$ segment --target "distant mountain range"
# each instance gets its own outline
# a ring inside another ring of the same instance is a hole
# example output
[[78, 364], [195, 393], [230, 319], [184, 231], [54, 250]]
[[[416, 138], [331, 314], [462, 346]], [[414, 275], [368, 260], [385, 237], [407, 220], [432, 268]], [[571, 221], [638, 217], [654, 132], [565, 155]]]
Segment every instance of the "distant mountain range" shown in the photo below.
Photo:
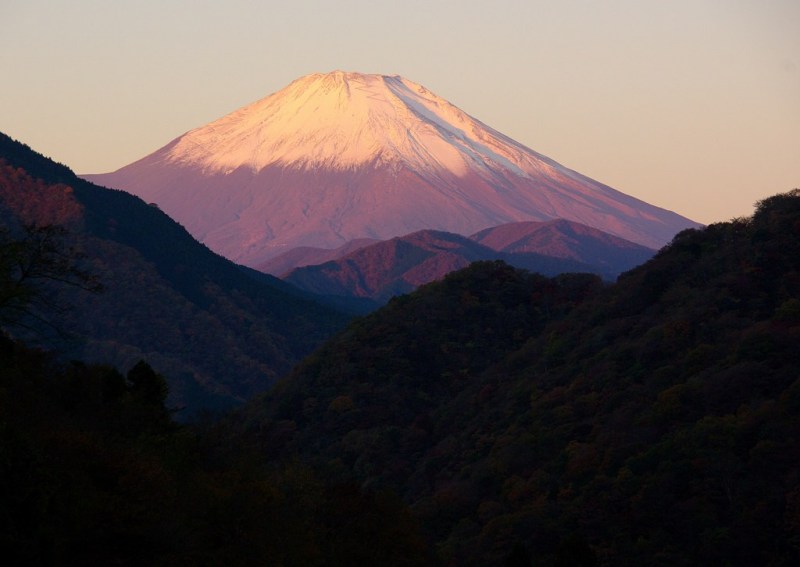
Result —
[[127, 370], [142, 357], [169, 379], [172, 406], [187, 406], [183, 416], [201, 408], [219, 408], [236, 404], [265, 389], [350, 317], [316, 302], [310, 296], [275, 278], [237, 265], [209, 251], [162, 211], [125, 192], [103, 189], [76, 177], [69, 169], [48, 159], [0, 133], [0, 227], [17, 234], [22, 224], [59, 225], [67, 228], [66, 246], [82, 253], [81, 268], [97, 276], [106, 291], [96, 295], [58, 286], [47, 289], [70, 307], [62, 313], [52, 313], [53, 323], [70, 336], [57, 345], [65, 354], [91, 362], [110, 363]]
[[383, 242], [376, 239], [365, 238], [353, 240], [344, 245], [334, 249], [319, 248], [307, 246], [294, 248], [270, 259], [255, 267], [259, 271], [279, 277], [287, 274], [296, 267], [316, 265], [341, 258], [352, 252], [369, 245]]
[[[560, 219], [554, 221], [513, 223], [484, 230], [469, 238], [446, 232], [426, 230], [380, 242], [363, 245], [350, 253], [344, 248], [341, 255], [321, 264], [299, 267], [281, 276], [287, 281], [302, 289], [318, 294], [364, 297], [383, 302], [396, 295], [408, 292], [423, 284], [440, 279], [448, 273], [467, 266], [474, 261], [501, 259], [514, 266], [549, 275], [567, 272], [591, 272], [613, 281], [620, 273], [643, 263], [654, 255], [656, 251], [575, 222]], [[325, 251], [308, 249], [302, 259], [306, 261], [320, 259]], [[273, 265], [280, 265], [284, 257], [276, 257]], [[301, 255], [292, 251], [294, 261], [300, 261]]]
[[302, 77], [278, 92], [179, 137], [157, 151], [115, 172], [83, 176], [95, 183], [128, 191], [156, 204], [211, 249], [239, 263], [256, 267], [279, 255], [299, 247], [335, 249], [361, 239], [385, 240], [423, 230], [443, 231], [465, 236], [506, 223], [567, 219], [651, 248], [663, 247], [679, 230], [699, 225], [675, 213], [651, 205], [581, 175], [528, 148], [475, 119], [422, 86], [398, 76], [335, 72]]

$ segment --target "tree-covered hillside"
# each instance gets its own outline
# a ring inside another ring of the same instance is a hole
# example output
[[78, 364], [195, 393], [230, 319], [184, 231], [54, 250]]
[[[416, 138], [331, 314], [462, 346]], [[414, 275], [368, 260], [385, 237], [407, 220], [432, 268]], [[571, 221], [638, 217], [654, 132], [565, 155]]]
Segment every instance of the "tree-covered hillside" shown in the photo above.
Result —
[[[278, 279], [244, 269], [207, 250], [161, 211], [124, 192], [100, 188], [76, 177], [71, 171], [0, 134], [0, 225], [11, 240], [24, 238], [24, 227], [58, 227], [62, 236], [60, 244], [81, 271], [91, 275], [103, 288], [103, 293], [89, 294], [73, 286], [46, 285], [48, 297], [69, 308], [51, 313], [43, 331], [42, 321], [28, 320], [11, 331], [80, 359], [128, 367], [143, 357], [170, 380], [171, 404], [188, 406], [186, 414], [200, 408], [232, 406], [263, 390], [347, 321], [348, 316], [323, 306]], [[57, 342], [50, 336], [53, 329], [58, 329]]]
[[365, 487], [395, 490], [408, 503], [444, 562], [459, 565], [541, 564], [788, 565], [800, 562], [800, 213], [799, 189], [758, 202], [754, 216], [683, 232], [651, 260], [607, 287], [592, 276], [570, 275], [550, 279], [521, 272], [498, 263], [480, 263], [392, 302], [381, 310], [356, 321], [303, 362], [273, 390], [238, 416], [238, 423], [272, 459], [300, 457], [335, 478], [354, 479]]
[[55, 356], [0, 336], [0, 546], [4, 565], [294, 565], [315, 566], [390, 565], [405, 566], [429, 564], [431, 555], [406, 507], [390, 495], [364, 492], [355, 484], [326, 479], [303, 464], [271, 464], [237, 444], [225, 443], [225, 456], [214, 438], [199, 427], [174, 424], [165, 405], [166, 380], [140, 360], [124, 375], [111, 366], [58, 362]]

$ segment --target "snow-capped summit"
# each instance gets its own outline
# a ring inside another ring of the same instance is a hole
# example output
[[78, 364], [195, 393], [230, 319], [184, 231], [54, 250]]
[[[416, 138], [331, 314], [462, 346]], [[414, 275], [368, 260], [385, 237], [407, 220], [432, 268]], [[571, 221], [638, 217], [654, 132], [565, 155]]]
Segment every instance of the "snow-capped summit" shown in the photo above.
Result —
[[159, 205], [210, 248], [238, 262], [254, 265], [296, 246], [335, 248], [355, 238], [385, 239], [423, 229], [436, 229], [465, 234], [508, 222], [560, 218], [574, 220], [651, 247], [663, 246], [677, 231], [695, 224], [683, 217], [632, 198], [570, 170], [497, 132], [418, 84], [401, 77], [338, 72], [303, 76], [278, 92], [183, 135], [156, 152], [113, 173], [85, 176], [92, 181], [129, 191]]
[[275, 164], [291, 167], [323, 167], [346, 169], [367, 165], [406, 165], [420, 172], [446, 171], [465, 174], [470, 169], [487, 170], [491, 162], [525, 176], [525, 169], [538, 165], [526, 155], [531, 151], [473, 119], [446, 101], [417, 84], [397, 76], [369, 75], [336, 71], [331, 73], [310, 75], [297, 80], [281, 91], [182, 136], [166, 155], [170, 162], [202, 167], [209, 172], [229, 172], [243, 166], [258, 171]]

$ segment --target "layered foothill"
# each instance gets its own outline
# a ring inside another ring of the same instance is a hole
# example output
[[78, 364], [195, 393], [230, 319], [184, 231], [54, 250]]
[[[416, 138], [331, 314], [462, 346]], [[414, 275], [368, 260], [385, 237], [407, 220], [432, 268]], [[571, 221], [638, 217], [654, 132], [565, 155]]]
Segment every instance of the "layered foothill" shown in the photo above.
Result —
[[[555, 221], [511, 223], [480, 232], [470, 238], [446, 232], [427, 230], [375, 243], [363, 245], [353, 251], [342, 250], [341, 255], [315, 265], [301, 266], [281, 275], [285, 281], [309, 292], [335, 296], [369, 298], [381, 303], [394, 296], [412, 291], [419, 286], [442, 278], [452, 271], [463, 268], [478, 260], [502, 260], [514, 266], [550, 276], [570, 272], [594, 273], [612, 282], [619, 274], [647, 261], [656, 251], [577, 223], [560, 219]], [[278, 256], [273, 265], [277, 266], [284, 256]], [[311, 258], [315, 256], [309, 251], [302, 257]]]

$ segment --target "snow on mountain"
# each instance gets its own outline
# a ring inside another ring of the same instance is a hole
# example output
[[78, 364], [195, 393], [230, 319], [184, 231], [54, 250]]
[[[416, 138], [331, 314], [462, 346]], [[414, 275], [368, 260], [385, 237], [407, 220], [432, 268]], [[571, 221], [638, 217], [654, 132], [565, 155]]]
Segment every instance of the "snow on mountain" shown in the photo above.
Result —
[[150, 155], [113, 173], [84, 176], [91, 181], [130, 192], [157, 204], [213, 250], [252, 267], [300, 245], [332, 249], [358, 238], [388, 239], [426, 228], [467, 235], [502, 223], [559, 218], [573, 220], [650, 247], [660, 247], [681, 229], [698, 225], [692, 221], [619, 192], [568, 169], [492, 129], [416, 83], [398, 76], [370, 75], [338, 71], [302, 77], [276, 93], [185, 134]]

